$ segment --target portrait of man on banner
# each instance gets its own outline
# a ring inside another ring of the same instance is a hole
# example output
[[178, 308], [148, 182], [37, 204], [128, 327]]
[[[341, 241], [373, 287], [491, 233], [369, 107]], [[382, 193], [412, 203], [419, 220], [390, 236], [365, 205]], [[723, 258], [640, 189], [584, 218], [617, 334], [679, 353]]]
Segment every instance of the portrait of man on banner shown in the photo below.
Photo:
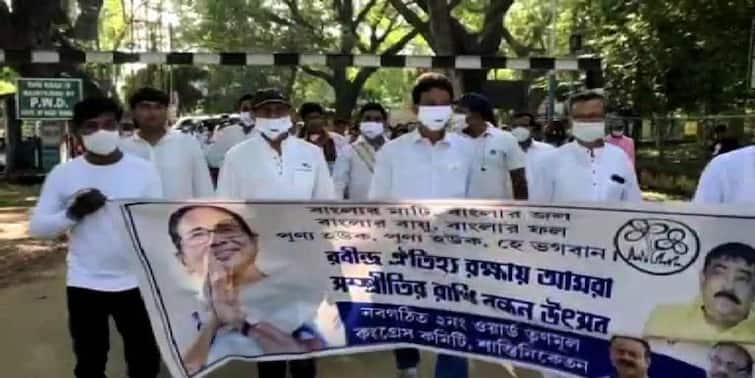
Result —
[[649, 343], [645, 340], [629, 336], [617, 335], [611, 338], [609, 345], [609, 355], [615, 374], [603, 378], [648, 378], [652, 352]]
[[753, 302], [755, 298], [755, 249], [748, 245], [740, 243], [725, 243], [714, 248], [706, 255], [700, 277], [700, 296], [691, 303], [685, 304], [666, 304], [658, 305], [651, 314], [645, 328], [645, 336], [680, 341], [694, 341], [711, 342], [726, 341], [746, 343], [755, 343], [755, 318], [753, 314]]
[[[220, 206], [204, 205], [189, 205], [181, 208], [171, 214], [169, 221], [169, 231], [171, 239], [177, 250], [176, 257], [187, 273], [203, 282], [200, 298], [203, 308], [190, 314], [196, 327], [196, 337], [194, 342], [181, 348], [182, 360], [190, 374], [197, 372], [207, 365], [225, 356], [252, 357], [262, 355], [305, 353], [324, 349], [327, 345], [315, 321], [325, 304], [323, 298], [301, 293], [301, 289], [297, 290], [295, 283], [285, 282], [264, 272], [259, 263], [259, 236], [239, 214]], [[283, 298], [281, 292], [292, 293]]]
[[713, 346], [709, 355], [709, 366], [707, 372], [707, 378], [751, 378], [753, 375], [753, 359], [749, 351], [745, 348], [735, 343], [721, 342]]

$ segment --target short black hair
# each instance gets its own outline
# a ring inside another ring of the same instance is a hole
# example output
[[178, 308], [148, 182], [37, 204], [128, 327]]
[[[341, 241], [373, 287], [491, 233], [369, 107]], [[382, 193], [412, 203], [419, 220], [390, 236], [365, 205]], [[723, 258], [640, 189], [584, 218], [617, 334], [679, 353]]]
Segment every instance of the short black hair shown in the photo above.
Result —
[[168, 106], [170, 101], [168, 94], [160, 90], [154, 88], [148, 87], [143, 87], [138, 90], [132, 94], [129, 100], [129, 105], [131, 109], [134, 109], [138, 103], [146, 101], [159, 103], [165, 106]]
[[241, 226], [244, 233], [251, 237], [255, 235], [245, 220], [238, 214], [223, 207], [210, 205], [190, 205], [181, 208], [172, 213], [169, 219], [168, 225], [170, 237], [180, 256], [183, 253], [181, 247], [181, 237], [178, 233], [177, 229], [180, 222], [186, 214], [193, 210], [200, 209], [210, 209], [222, 212], [230, 216]]
[[753, 365], [755, 362], [752, 356], [748, 350], [744, 347], [736, 343], [723, 341], [715, 344], [711, 349], [711, 351], [721, 347], [730, 347], [736, 349], [740, 352], [746, 356], [746, 365], [747, 363], [746, 372], [748, 375], [752, 375], [753, 369]]
[[592, 90], [588, 90], [574, 94], [568, 100], [567, 114], [571, 114], [572, 112], [573, 106], [578, 103], [581, 103], [596, 100], [601, 100], [604, 108], [604, 112], [607, 112], [607, 107], [608, 103], [606, 97], [602, 94], [596, 91]]
[[645, 351], [645, 358], [647, 359], [651, 358], [652, 351], [649, 342], [641, 338], [629, 336], [621, 335], [615, 335], [610, 338], [609, 346], [613, 346], [614, 342], [621, 339], [633, 341], [641, 344]]
[[90, 119], [95, 118], [103, 114], [114, 114], [116, 121], [120, 121], [123, 113], [122, 109], [113, 99], [105, 97], [89, 97], [75, 104], [73, 111], [73, 118], [72, 122], [75, 130], [77, 129], [86, 121]]
[[422, 94], [431, 90], [432, 89], [439, 89], [447, 91], [451, 99], [455, 98], [453, 84], [445, 75], [439, 73], [429, 72], [419, 76], [416, 81], [412, 91], [412, 99], [414, 105], [418, 105]]
[[470, 112], [479, 114], [485, 121], [495, 125], [496, 121], [493, 105], [486, 96], [478, 93], [469, 93], [464, 95], [457, 101], [457, 105], [468, 109]]
[[526, 112], [518, 112], [513, 115], [512, 119], [514, 119], [524, 117], [529, 117], [530, 121], [528, 126], [536, 126], [537, 122], [535, 117], [532, 113]]
[[371, 102], [363, 105], [360, 109], [359, 114], [359, 118], [361, 119], [367, 111], [376, 111], [380, 112], [384, 119], [387, 121], [388, 117], [388, 114], [386, 110], [381, 104], [375, 102]]
[[236, 106], [236, 110], [240, 108], [242, 103], [246, 101], [254, 101], [254, 97], [255, 98], [253, 94], [244, 94], [237, 102]]
[[703, 271], [707, 270], [714, 259], [724, 258], [729, 259], [742, 259], [749, 265], [755, 265], [755, 249], [748, 245], [741, 243], [734, 242], [732, 243], [725, 243], [714, 248], [705, 256]]
[[309, 102], [301, 105], [299, 109], [299, 114], [302, 119], [310, 114], [314, 113], [318, 113], [321, 115], [326, 115], [324, 108], [318, 103]]

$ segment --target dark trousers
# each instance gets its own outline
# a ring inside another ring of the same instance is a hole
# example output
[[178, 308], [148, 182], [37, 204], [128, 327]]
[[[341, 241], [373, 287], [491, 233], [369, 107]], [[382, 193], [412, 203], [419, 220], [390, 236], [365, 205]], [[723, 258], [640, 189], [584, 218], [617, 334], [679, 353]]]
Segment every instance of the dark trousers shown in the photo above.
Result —
[[419, 365], [420, 359], [420, 351], [416, 349], [406, 348], [394, 350], [394, 354], [396, 362], [397, 367], [399, 370], [403, 370], [411, 368], [415, 368]]
[[73, 343], [73, 349], [76, 359], [74, 374], [78, 378], [106, 378], [105, 374], [109, 344], [109, 316], [113, 317], [117, 330], [122, 337], [129, 378], [156, 378], [160, 369], [160, 354], [154, 338], [145, 305], [138, 289], [134, 289], [120, 292], [106, 292], [73, 287], [67, 287], [67, 297], [69, 320], [69, 328]]
[[276, 361], [262, 362], [258, 363], [258, 378], [286, 378], [287, 365], [290, 369], [291, 375], [292, 378], [314, 378], [316, 375], [316, 367], [314, 359], [305, 359], [307, 360]]

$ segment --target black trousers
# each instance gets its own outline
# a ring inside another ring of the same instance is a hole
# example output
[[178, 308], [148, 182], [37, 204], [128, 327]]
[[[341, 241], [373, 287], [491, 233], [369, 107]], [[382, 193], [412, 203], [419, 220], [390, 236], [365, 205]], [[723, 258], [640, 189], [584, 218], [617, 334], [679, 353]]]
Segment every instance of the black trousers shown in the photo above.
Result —
[[304, 360], [278, 361], [262, 362], [258, 363], [258, 378], [286, 378], [287, 364], [290, 368], [291, 376], [293, 378], [314, 378], [316, 375], [316, 367], [314, 359], [308, 359]]
[[71, 334], [76, 362], [74, 373], [77, 378], [106, 378], [105, 372], [109, 347], [109, 317], [113, 317], [117, 329], [123, 340], [125, 358], [129, 377], [134, 378], [156, 378], [160, 369], [160, 354], [151, 327], [145, 306], [138, 289], [134, 289], [120, 292], [105, 292], [73, 287], [67, 287], [67, 297], [69, 320], [69, 329]]

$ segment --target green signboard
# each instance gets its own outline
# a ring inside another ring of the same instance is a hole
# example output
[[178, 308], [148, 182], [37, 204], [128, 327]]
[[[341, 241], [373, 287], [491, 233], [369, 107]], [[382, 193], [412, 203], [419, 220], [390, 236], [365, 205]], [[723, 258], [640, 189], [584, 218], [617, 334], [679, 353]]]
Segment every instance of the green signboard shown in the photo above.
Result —
[[73, 116], [73, 106], [82, 99], [82, 81], [78, 79], [21, 78], [17, 82], [17, 90], [16, 99], [18, 120], [70, 120]]

